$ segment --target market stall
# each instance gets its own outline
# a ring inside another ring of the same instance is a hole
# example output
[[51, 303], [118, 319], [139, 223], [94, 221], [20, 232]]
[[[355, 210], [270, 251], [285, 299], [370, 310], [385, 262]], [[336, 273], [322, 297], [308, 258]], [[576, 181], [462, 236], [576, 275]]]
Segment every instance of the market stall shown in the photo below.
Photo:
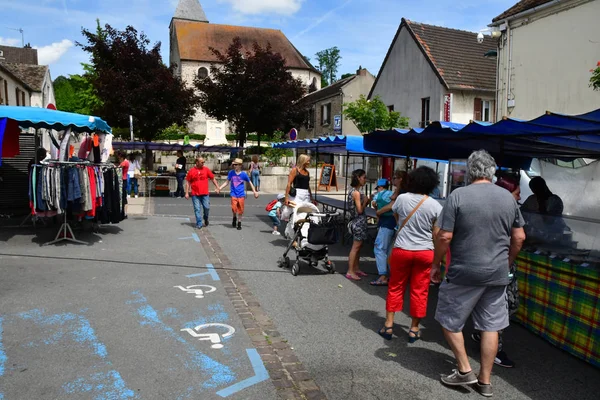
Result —
[[[521, 302], [516, 320], [551, 343], [596, 366], [600, 366], [600, 239], [600, 221], [581, 215], [567, 215], [551, 216], [534, 213], [523, 213], [527, 221], [539, 221], [543, 234], [530, 235], [517, 260], [517, 270]], [[506, 118], [494, 124], [475, 122], [465, 125], [436, 122], [423, 129], [400, 129], [373, 132], [365, 136], [364, 145], [367, 150], [374, 151], [384, 149], [395, 154], [408, 154], [412, 156], [430, 156], [448, 159], [466, 159], [473, 150], [486, 149], [495, 157], [498, 164], [504, 167], [528, 169], [532, 159], [546, 158], [569, 160], [582, 157], [600, 159], [600, 109], [580, 115], [566, 115], [547, 113], [528, 122]], [[584, 185], [579, 188], [580, 195], [584, 195]]]
[[[102, 213], [110, 223], [120, 222], [122, 213], [121, 188], [117, 179], [122, 173], [107, 161], [112, 150], [110, 146], [112, 136], [110, 127], [101, 118], [40, 108], [1, 106], [0, 111], [0, 149], [4, 150], [8, 147], [12, 155], [19, 154], [19, 149], [14, 149], [22, 130], [33, 129], [44, 129], [62, 131], [62, 137], [59, 141], [52, 132], [48, 133], [52, 142], [51, 155], [43, 160], [39, 159], [37, 151], [22, 175], [22, 180], [28, 180], [31, 215], [44, 217], [60, 215], [64, 220], [54, 240], [45, 244], [50, 244], [65, 240], [80, 243], [85, 243], [76, 239], [68, 219], [68, 215], [78, 215], [82, 218], [97, 219], [97, 214]], [[70, 144], [72, 136], [80, 134], [93, 135], [93, 141], [90, 136], [87, 141], [89, 149], [85, 147], [77, 154], [83, 157], [75, 157], [73, 153], [74, 149]], [[117, 200], [109, 204], [105, 199], [105, 188], [114, 188], [110, 195]], [[9, 155], [3, 151], [2, 159]]]
[[[175, 143], [145, 142], [113, 142], [113, 148], [125, 151], [143, 150], [148, 154], [153, 151], [177, 152], [176, 151], [200, 153], [236, 153], [242, 150], [238, 147], [224, 146], [187, 145]], [[145, 197], [162, 193], [172, 196], [175, 192], [177, 188], [177, 181], [175, 173], [161, 170], [151, 171], [147, 168], [143, 168], [140, 180], [139, 192], [144, 194]]]

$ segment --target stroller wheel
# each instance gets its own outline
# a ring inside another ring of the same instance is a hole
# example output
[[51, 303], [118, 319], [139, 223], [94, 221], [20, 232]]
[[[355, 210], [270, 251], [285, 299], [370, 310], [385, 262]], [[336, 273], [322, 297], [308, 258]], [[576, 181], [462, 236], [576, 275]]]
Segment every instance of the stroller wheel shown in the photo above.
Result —
[[291, 272], [293, 276], [297, 276], [299, 272], [300, 268], [299, 263], [297, 260], [292, 266], [291, 268]]
[[328, 261], [326, 265], [327, 270], [332, 274], [334, 274], [336, 272], [335, 267], [335, 265], [333, 261]]
[[277, 262], [278, 267], [283, 268], [289, 268], [290, 264], [290, 262], [289, 257], [285, 256], [287, 257], [280, 257]]

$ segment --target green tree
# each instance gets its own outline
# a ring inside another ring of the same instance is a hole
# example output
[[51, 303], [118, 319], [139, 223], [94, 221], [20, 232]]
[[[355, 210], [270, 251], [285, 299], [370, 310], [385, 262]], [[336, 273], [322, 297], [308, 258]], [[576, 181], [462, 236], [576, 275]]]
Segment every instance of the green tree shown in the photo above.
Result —
[[184, 124], [193, 116], [199, 100], [192, 88], [186, 88], [180, 78], [175, 76], [163, 62], [160, 53], [160, 42], [149, 47], [150, 41], [144, 33], [139, 33], [130, 25], [123, 31], [116, 30], [107, 24], [102, 29], [98, 24], [95, 33], [82, 28], [82, 34], [88, 43], [77, 45], [90, 54], [91, 62], [83, 77], [89, 80], [101, 103], [96, 105], [95, 114], [104, 117], [109, 124], [118, 127], [129, 127], [129, 115], [133, 115], [136, 136], [148, 141], [153, 140], [161, 130], [174, 124]]
[[592, 74], [591, 78], [590, 79], [590, 87], [591, 87], [595, 90], [600, 90], [600, 61], [598, 61], [596, 68], [591, 70]]
[[340, 78], [340, 80], [354, 76], [356, 74], [350, 73], [347, 73], [343, 74]]
[[318, 69], [322, 74], [322, 83], [326, 84], [321, 86], [324, 87], [332, 83], [336, 80], [336, 76], [341, 58], [340, 51], [335, 45], [334, 47], [320, 51], [316, 53], [316, 57], [318, 62]]
[[360, 98], [353, 102], [344, 104], [344, 116], [353, 121], [361, 133], [368, 133], [378, 129], [407, 128], [409, 123], [408, 117], [402, 117], [399, 112], [389, 111], [385, 104], [378, 96], [368, 101], [363, 94]]
[[307, 91], [301, 80], [293, 78], [286, 66], [285, 59], [278, 53], [273, 52], [271, 46], [262, 47], [255, 42], [251, 51], [244, 52], [240, 38], [237, 36], [224, 54], [213, 48], [211, 50], [221, 65], [212, 65], [209, 77], [196, 79], [195, 85], [200, 93], [200, 104], [204, 112], [220, 121], [228, 121], [233, 124], [239, 146], [243, 146], [249, 133], [258, 134], [258, 145], [261, 139], [270, 140], [277, 129], [285, 130], [302, 123], [307, 113], [305, 108], [296, 103]]
[[[76, 113], [87, 115], [92, 115], [101, 107], [102, 102], [97, 95], [95, 90], [89, 78], [85, 75], [70, 75], [68, 78], [63, 76], [57, 77], [53, 83], [56, 101], [57, 110]], [[88, 72], [92, 67], [88, 64], [82, 64], [84, 71]]]

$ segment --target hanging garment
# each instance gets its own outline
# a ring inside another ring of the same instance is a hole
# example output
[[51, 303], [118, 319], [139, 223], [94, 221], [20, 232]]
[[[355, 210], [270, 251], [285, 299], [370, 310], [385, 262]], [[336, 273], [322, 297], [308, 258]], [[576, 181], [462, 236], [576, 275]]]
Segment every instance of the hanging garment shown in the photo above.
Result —
[[68, 159], [69, 146], [71, 135], [71, 128], [67, 128], [67, 129], [64, 134], [63, 138], [60, 145], [59, 156], [59, 161], [67, 161]]

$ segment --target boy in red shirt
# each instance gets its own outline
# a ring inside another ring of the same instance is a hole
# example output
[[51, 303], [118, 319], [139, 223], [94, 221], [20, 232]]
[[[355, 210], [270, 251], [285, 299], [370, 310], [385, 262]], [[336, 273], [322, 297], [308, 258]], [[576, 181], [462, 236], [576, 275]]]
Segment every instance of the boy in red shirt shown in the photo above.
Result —
[[208, 181], [211, 180], [216, 188], [216, 192], [219, 193], [220, 191], [219, 185], [212, 171], [208, 168], [204, 166], [205, 161], [203, 157], [197, 157], [195, 163], [195, 167], [190, 169], [186, 176], [185, 193], [185, 198], [189, 199], [191, 189], [192, 200], [196, 219], [196, 229], [202, 229], [202, 215], [200, 211], [202, 205], [204, 225], [209, 226], [209, 211], [210, 207], [209, 192], [209, 188]]

